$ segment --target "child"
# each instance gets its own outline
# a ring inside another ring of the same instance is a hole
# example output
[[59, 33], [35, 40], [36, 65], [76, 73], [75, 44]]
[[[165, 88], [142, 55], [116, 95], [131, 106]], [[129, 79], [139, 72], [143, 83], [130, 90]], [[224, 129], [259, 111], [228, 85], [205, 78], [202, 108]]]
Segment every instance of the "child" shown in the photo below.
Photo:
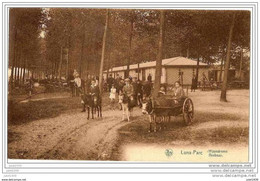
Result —
[[116, 87], [115, 89], [114, 85], [112, 85], [110, 93], [110, 99], [112, 108], [114, 111], [114, 104], [116, 96]]
[[161, 87], [159, 92], [158, 93], [158, 97], [162, 96], [166, 94], [165, 89], [164, 87]]

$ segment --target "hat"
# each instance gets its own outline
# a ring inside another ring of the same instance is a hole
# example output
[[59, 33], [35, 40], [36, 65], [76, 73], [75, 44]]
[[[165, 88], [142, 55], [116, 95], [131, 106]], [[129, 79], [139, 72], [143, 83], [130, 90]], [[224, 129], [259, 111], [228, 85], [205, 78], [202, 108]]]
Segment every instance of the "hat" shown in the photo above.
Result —
[[160, 87], [161, 92], [162, 91], [165, 91], [165, 88], [164, 87]]

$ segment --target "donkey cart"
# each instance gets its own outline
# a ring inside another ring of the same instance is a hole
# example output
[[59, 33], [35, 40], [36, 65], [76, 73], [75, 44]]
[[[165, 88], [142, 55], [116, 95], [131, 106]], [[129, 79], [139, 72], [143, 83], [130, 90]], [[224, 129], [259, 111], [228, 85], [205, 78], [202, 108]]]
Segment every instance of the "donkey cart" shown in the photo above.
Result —
[[168, 119], [170, 120], [170, 116], [175, 116], [182, 115], [183, 119], [185, 125], [189, 125], [192, 124], [194, 116], [194, 106], [192, 101], [189, 97], [185, 97], [177, 99], [178, 98], [167, 96], [163, 96], [158, 98], [146, 100], [143, 104], [143, 111], [142, 109], [143, 114], [148, 114], [150, 118], [150, 132], [152, 123], [155, 123], [155, 130], [153, 131], [156, 131], [156, 124], [164, 122]]

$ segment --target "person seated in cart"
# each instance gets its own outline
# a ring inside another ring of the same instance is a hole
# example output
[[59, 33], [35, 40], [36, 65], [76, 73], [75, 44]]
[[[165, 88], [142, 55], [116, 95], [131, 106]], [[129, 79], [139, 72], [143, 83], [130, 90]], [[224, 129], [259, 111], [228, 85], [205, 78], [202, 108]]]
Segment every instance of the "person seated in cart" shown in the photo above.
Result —
[[184, 96], [185, 98], [185, 94], [183, 88], [182, 89], [181, 85], [179, 81], [176, 81], [174, 85], [173, 92], [173, 96], [176, 100], [175, 101], [176, 105]]
[[162, 85], [162, 87], [160, 87], [160, 89], [158, 93], [158, 97], [160, 97], [164, 95], [166, 95], [165, 89]]

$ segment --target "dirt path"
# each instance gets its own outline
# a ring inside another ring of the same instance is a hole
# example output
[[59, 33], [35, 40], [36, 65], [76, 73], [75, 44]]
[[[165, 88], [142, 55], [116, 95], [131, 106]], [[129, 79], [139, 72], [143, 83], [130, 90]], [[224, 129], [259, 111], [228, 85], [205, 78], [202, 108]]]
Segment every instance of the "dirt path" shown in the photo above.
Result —
[[[129, 123], [121, 120], [121, 111], [117, 110], [109, 110], [103, 112], [104, 118], [99, 118], [87, 120], [87, 113], [80, 113], [80, 109], [77, 114], [63, 114], [55, 118], [38, 120], [27, 124], [9, 126], [8, 130], [11, 138], [8, 145], [8, 154], [9, 158], [18, 159], [51, 159], [74, 160], [108, 160], [112, 152], [114, 145], [118, 138], [117, 130], [121, 127]], [[135, 110], [134, 117], [141, 113], [141, 111]]]
[[[184, 149], [201, 149], [206, 153], [209, 148], [229, 150], [230, 154], [222, 155], [227, 157], [223, 160], [244, 161], [248, 159], [247, 155], [249, 128], [249, 90], [233, 90], [228, 93], [228, 103], [219, 102], [219, 91], [203, 92], [203, 99], [201, 96], [202, 92], [189, 93], [195, 105], [195, 120], [193, 124], [189, 126], [185, 126], [181, 116], [174, 118], [169, 123], [166, 130], [155, 133], [148, 133], [148, 117], [142, 114], [140, 108], [135, 108], [133, 121], [128, 122], [121, 120], [122, 111], [116, 110], [109, 110], [109, 106], [108, 100], [104, 101], [106, 106], [103, 112], [104, 117], [87, 120], [87, 113], [81, 113], [76, 99], [75, 103], [66, 108], [66, 114], [62, 112], [56, 117], [37, 120], [21, 124], [12, 124], [8, 126], [8, 157], [14, 159], [46, 159], [69, 160], [113, 160], [136, 161], [149, 161], [153, 160], [160, 161], [170, 160], [164, 154], [165, 148], [172, 148], [177, 153]], [[175, 155], [182, 161], [190, 160], [192, 158]], [[245, 155], [233, 158], [232, 155], [238, 155], [236, 151], [242, 151]], [[66, 104], [73, 99], [67, 98], [63, 101], [59, 101], [60, 104]], [[45, 99], [48, 95], [43, 95], [37, 99]], [[209, 157], [205, 154], [206, 157], [200, 158], [208, 161]], [[37, 107], [37, 109], [44, 109], [47, 107]], [[61, 95], [53, 95], [52, 98], [54, 98]], [[211, 159], [210, 161], [224, 161]], [[54, 103], [52, 109], [56, 108]], [[74, 112], [67, 112], [72, 109]]]

